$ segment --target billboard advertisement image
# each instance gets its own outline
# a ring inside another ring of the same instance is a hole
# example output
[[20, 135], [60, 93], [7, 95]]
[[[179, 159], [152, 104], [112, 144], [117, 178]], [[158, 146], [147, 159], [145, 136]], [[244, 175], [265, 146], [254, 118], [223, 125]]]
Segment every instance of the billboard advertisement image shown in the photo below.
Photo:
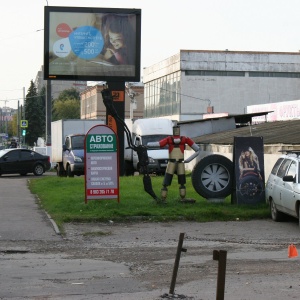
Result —
[[140, 81], [140, 55], [141, 33], [141, 9], [97, 8], [69, 7], [57, 7], [45, 6], [44, 47], [44, 79], [49, 80], [63, 80], [118, 81]]

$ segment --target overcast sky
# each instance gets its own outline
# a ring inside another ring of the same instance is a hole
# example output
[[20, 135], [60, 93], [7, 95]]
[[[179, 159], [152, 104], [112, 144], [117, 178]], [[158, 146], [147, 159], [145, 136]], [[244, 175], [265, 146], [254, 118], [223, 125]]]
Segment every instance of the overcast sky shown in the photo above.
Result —
[[19, 98], [22, 105], [23, 91], [24, 86], [26, 94], [30, 84], [30, 80], [34, 80], [38, 71], [43, 63], [44, 11], [44, 6], [68, 6], [134, 8], [142, 8], [142, 31], [141, 64], [142, 68], [147, 67], [179, 52], [180, 49], [189, 50], [226, 50], [285, 52], [298, 52], [300, 48], [299, 39], [300, 0], [188, 0], [184, 1], [174, 0], [37, 0], [11, 0], [2, 2], [0, 25], [0, 36], [1, 40], [0, 51], [1, 72], [0, 89], [0, 107], [8, 106], [16, 108]]

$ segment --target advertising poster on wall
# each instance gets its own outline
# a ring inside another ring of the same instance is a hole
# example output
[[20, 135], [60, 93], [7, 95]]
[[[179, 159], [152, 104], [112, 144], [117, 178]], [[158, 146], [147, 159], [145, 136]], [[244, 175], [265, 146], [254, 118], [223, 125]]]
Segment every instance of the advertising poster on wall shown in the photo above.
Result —
[[88, 80], [95, 81], [99, 80], [104, 81], [140, 81], [140, 54], [141, 32], [141, 9], [94, 8], [74, 7], [57, 7], [45, 6], [44, 43], [44, 78], [52, 80]]
[[119, 201], [119, 173], [118, 166], [119, 161], [117, 152], [118, 146], [117, 136], [112, 129], [105, 125], [96, 125], [87, 132], [85, 139], [85, 203], [89, 200], [116, 199]]
[[235, 168], [235, 188], [232, 196], [234, 204], [257, 204], [265, 201], [265, 189], [264, 166], [264, 150], [263, 137], [234, 137], [234, 152], [233, 157]]

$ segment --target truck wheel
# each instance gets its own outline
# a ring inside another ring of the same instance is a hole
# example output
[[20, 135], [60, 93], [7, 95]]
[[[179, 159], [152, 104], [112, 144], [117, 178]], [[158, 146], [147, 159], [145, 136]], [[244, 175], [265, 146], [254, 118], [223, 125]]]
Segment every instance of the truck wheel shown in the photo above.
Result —
[[125, 174], [126, 176], [130, 176], [134, 175], [134, 170], [133, 163], [128, 161], [125, 161]]
[[207, 156], [200, 160], [195, 166], [193, 170], [191, 175], [193, 187], [199, 195], [205, 198], [224, 198], [228, 196], [232, 190], [233, 174], [233, 163], [227, 158], [221, 155], [216, 154]]
[[61, 177], [64, 176], [64, 169], [62, 163], [58, 163], [56, 167], [56, 170], [57, 176]]
[[71, 169], [70, 165], [67, 165], [67, 171], [66, 169], [67, 177], [74, 177], [74, 174], [71, 170]]

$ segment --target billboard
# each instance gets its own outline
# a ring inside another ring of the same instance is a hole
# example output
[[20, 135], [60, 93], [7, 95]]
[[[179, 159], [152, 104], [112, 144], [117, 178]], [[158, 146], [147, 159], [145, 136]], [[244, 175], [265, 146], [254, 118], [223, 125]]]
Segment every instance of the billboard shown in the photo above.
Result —
[[140, 81], [140, 60], [141, 38], [141, 9], [103, 8], [64, 7], [46, 6], [44, 20], [44, 80], [63, 80], [106, 81], [130, 81], [135, 82]]
[[299, 119], [300, 117], [300, 100], [294, 100], [292, 101], [288, 101], [269, 103], [255, 105], [247, 106], [247, 113], [266, 112], [271, 112], [266, 115], [267, 116], [262, 116], [252, 117], [252, 121], [253, 123], [257, 123], [277, 121], [284, 121], [288, 120]]
[[265, 202], [265, 189], [264, 166], [264, 148], [263, 137], [234, 137], [234, 148], [233, 159], [235, 166], [235, 188], [232, 197], [232, 202], [238, 204], [256, 204]]

